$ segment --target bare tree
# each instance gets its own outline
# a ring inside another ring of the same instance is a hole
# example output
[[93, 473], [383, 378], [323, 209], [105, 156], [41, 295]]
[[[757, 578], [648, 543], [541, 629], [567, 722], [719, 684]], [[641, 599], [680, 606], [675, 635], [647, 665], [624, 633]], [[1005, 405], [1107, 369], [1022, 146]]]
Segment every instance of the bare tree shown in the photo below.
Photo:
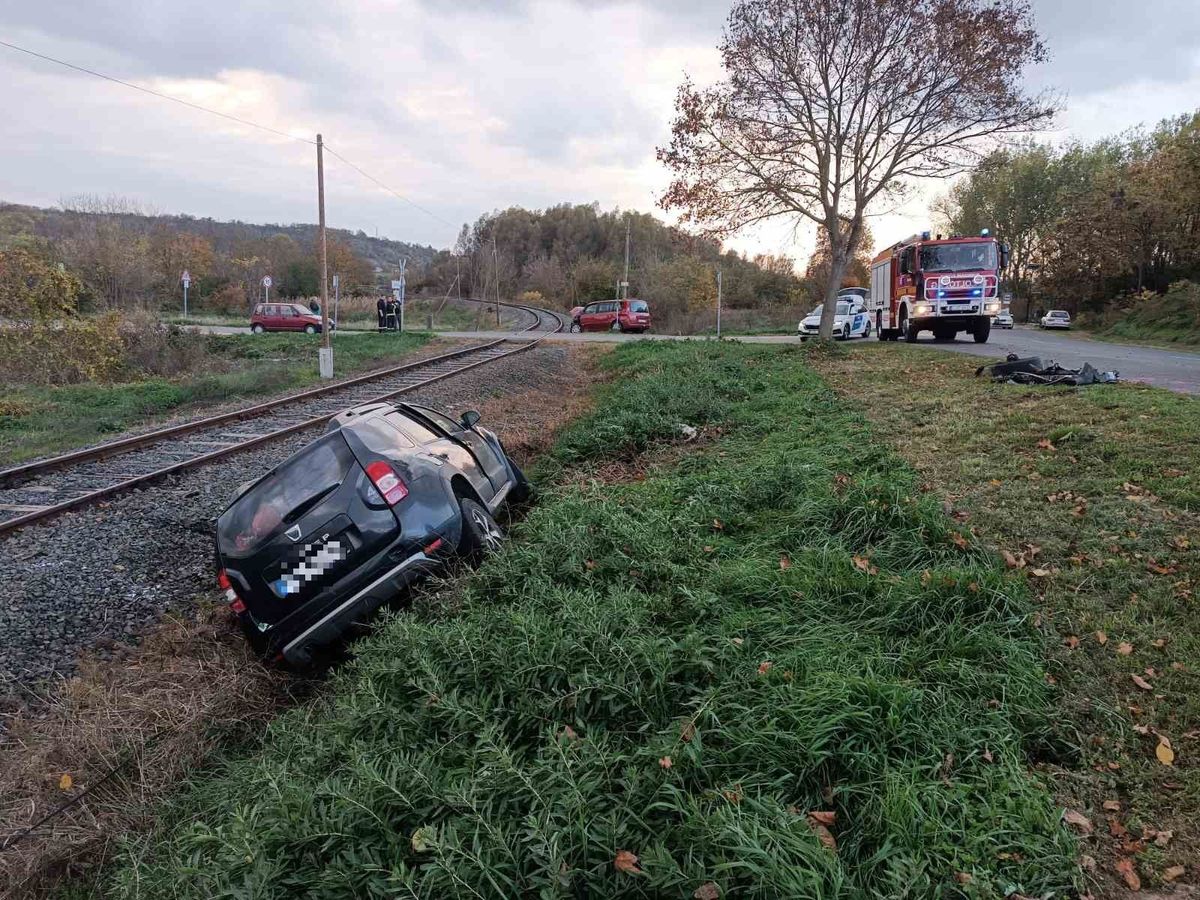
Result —
[[1025, 0], [739, 0], [731, 13], [721, 49], [725, 79], [713, 87], [700, 90], [687, 80], [678, 92], [671, 143], [658, 154], [674, 175], [660, 205], [681, 211], [683, 220], [717, 236], [778, 216], [823, 227], [829, 237], [830, 267], [819, 336], [832, 337], [837, 289], [862, 237], [865, 210], [874, 202], [901, 194], [914, 179], [946, 177], [964, 171], [983, 149], [1003, 136], [1032, 130], [1048, 122], [1055, 110], [1046, 96], [1027, 97], [1022, 82], [1023, 68], [1046, 58]]

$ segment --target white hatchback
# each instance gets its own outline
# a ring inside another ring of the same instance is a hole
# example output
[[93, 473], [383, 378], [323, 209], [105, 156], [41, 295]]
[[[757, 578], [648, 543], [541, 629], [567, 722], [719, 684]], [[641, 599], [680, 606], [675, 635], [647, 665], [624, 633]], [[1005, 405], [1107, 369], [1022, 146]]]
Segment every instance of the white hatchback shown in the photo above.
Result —
[[[854, 301], [839, 300], [837, 304], [833, 334], [836, 339], [848, 339], [856, 337], [868, 338], [871, 333], [871, 323], [862, 304]], [[802, 340], [818, 336], [823, 306], [821, 303], [799, 323], [798, 332]]]

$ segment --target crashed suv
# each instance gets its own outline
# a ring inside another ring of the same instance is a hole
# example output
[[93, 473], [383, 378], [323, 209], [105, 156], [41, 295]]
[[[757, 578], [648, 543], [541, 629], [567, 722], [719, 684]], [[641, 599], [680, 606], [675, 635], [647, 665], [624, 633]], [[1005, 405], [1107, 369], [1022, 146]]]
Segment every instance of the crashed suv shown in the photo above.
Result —
[[253, 647], [266, 658], [303, 668], [313, 661], [314, 650], [336, 643], [347, 630], [418, 579], [457, 557], [473, 561], [500, 545], [504, 534], [493, 516], [506, 501], [520, 502], [530, 494], [530, 485], [494, 433], [478, 426], [479, 413], [467, 412], [457, 421], [437, 411], [409, 404], [374, 403], [350, 410], [333, 419], [324, 436], [307, 446], [241, 493], [218, 519], [216, 541], [218, 580]]

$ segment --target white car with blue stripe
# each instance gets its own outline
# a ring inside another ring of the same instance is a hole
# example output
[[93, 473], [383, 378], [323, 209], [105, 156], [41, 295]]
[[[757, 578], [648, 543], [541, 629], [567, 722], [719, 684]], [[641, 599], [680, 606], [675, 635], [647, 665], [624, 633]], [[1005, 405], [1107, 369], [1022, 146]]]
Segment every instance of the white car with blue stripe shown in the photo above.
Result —
[[[833, 336], [837, 339], [866, 338], [870, 336], [872, 328], [869, 317], [862, 302], [856, 297], [852, 299], [838, 299], [833, 332]], [[799, 323], [798, 332], [802, 340], [817, 336], [824, 304], [820, 304]]]

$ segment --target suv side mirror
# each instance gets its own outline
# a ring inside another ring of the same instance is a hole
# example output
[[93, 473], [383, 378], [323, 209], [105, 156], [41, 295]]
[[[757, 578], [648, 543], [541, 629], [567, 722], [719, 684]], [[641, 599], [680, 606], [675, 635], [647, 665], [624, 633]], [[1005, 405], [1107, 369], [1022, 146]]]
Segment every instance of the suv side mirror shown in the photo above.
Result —
[[464, 430], [472, 428], [482, 419], [480, 413], [474, 410], [468, 410], [461, 416], [460, 423]]

